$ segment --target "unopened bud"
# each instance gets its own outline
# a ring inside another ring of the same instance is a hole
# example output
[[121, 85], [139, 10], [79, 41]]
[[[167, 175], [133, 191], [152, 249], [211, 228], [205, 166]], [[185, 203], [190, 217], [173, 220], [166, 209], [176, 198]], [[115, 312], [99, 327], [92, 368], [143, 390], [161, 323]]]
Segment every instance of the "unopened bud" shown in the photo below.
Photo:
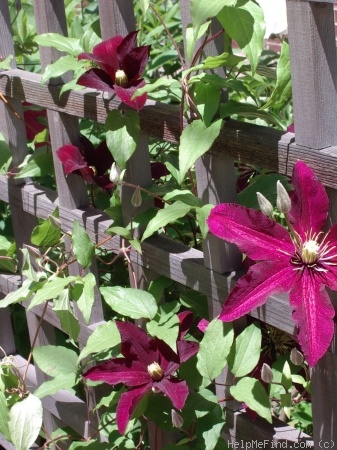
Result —
[[25, 248], [26, 248], [29, 254], [33, 259], [37, 259], [41, 258], [41, 252], [36, 248], [29, 245], [25, 244]]
[[15, 0], [15, 7], [18, 12], [22, 9], [22, 4], [21, 0]]
[[261, 379], [266, 383], [271, 383], [273, 379], [273, 373], [271, 368], [268, 364], [264, 363], [261, 370]]
[[181, 415], [176, 411], [173, 408], [171, 411], [171, 417], [173, 426], [179, 429], [181, 429], [183, 425], [183, 419]]
[[119, 171], [118, 170], [115, 162], [111, 165], [110, 173], [109, 177], [111, 182], [117, 184], [119, 183], [120, 179]]
[[285, 214], [286, 214], [290, 211], [291, 207], [291, 200], [288, 193], [280, 181], [277, 181], [277, 207], [279, 211]]
[[134, 192], [131, 198], [131, 204], [135, 207], [137, 208], [138, 207], [142, 204], [142, 197], [141, 192], [139, 187], [137, 187]]
[[262, 194], [259, 192], [257, 192], [257, 197], [260, 209], [263, 214], [270, 218], [272, 218], [273, 212], [273, 207], [269, 200]]
[[51, 215], [48, 216], [48, 217], [51, 223], [54, 227], [54, 228], [59, 229], [61, 229], [62, 223], [61, 225], [61, 221], [57, 218]]
[[301, 352], [298, 351], [296, 347], [294, 347], [291, 352], [290, 355], [290, 359], [293, 364], [299, 366], [303, 364], [304, 360], [304, 358]]

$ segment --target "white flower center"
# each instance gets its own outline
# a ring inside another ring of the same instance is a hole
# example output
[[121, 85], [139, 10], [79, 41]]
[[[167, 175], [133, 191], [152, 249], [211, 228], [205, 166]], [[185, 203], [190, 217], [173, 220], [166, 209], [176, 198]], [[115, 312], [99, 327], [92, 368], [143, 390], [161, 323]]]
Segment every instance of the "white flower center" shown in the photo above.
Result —
[[119, 86], [124, 87], [128, 84], [128, 79], [126, 73], [122, 70], [117, 70], [115, 76], [115, 84]]
[[164, 371], [163, 370], [157, 362], [153, 362], [153, 363], [147, 366], [148, 373], [149, 373], [151, 377], [154, 381], [158, 381], [162, 379], [164, 375]]
[[319, 252], [320, 247], [316, 240], [309, 240], [303, 243], [302, 252], [301, 256], [304, 263], [308, 264], [312, 264], [316, 262]]

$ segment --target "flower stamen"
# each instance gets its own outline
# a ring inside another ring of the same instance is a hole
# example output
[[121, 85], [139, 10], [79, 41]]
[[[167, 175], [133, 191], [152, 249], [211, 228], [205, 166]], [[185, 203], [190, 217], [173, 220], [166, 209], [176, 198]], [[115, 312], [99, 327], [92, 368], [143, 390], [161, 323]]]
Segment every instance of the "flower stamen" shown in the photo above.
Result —
[[153, 363], [147, 366], [148, 373], [149, 373], [153, 381], [160, 381], [163, 377], [164, 376], [164, 372], [163, 370], [157, 362], [153, 362]]

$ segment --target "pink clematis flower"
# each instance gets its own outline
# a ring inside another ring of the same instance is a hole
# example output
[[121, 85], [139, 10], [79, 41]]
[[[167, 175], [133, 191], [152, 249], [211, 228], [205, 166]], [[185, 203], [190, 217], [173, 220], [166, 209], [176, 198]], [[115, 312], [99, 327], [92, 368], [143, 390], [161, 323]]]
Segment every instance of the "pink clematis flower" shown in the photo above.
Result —
[[199, 347], [197, 343], [181, 339], [187, 331], [185, 326], [189, 319], [185, 316], [180, 316], [181, 327], [177, 343], [177, 354], [163, 341], [156, 338], [150, 338], [140, 327], [128, 322], [116, 322], [122, 340], [121, 351], [123, 358], [115, 358], [102, 363], [88, 370], [83, 376], [94, 381], [102, 381], [112, 385], [120, 383], [124, 383], [130, 389], [121, 395], [116, 412], [116, 420], [119, 431], [123, 434], [132, 415], [141, 399], [149, 392], [161, 392], [170, 399], [174, 407], [180, 410], [184, 407], [189, 391], [186, 381], [176, 378], [174, 374], [181, 364], [197, 353]]
[[219, 318], [224, 321], [232, 321], [248, 313], [253, 309], [264, 304], [270, 295], [285, 292], [290, 292], [290, 304], [293, 310], [293, 318], [298, 328], [298, 341], [310, 366], [314, 366], [319, 359], [325, 354], [333, 336], [335, 312], [325, 288], [337, 290], [337, 223], [324, 235], [322, 230], [326, 222], [328, 211], [328, 198], [324, 188], [312, 171], [305, 163], [298, 161], [294, 167], [292, 178], [294, 190], [289, 201], [289, 212], [285, 214], [291, 233], [261, 212], [234, 204], [220, 204], [211, 211], [208, 221], [209, 230], [217, 236], [235, 244], [256, 263], [250, 267], [246, 275], [239, 279], [224, 305]]
[[80, 85], [109, 92], [114, 92], [121, 101], [134, 109], [139, 110], [143, 108], [147, 98], [146, 94], [136, 97], [133, 101], [131, 98], [136, 90], [146, 84], [141, 77], [147, 64], [149, 56], [150, 46], [143, 46], [135, 47], [138, 31], [130, 32], [125, 38], [119, 35], [98, 44], [93, 48], [93, 53], [81, 53], [77, 59], [85, 59], [93, 61], [98, 67], [90, 69], [81, 76], [77, 82]]

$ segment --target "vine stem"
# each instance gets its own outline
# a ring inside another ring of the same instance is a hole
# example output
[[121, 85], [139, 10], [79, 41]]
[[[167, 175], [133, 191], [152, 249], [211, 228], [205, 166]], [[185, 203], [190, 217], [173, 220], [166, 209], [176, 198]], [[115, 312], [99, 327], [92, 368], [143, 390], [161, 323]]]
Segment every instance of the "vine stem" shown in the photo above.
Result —
[[39, 320], [38, 324], [34, 337], [29, 355], [27, 361], [27, 363], [24, 374], [22, 378], [22, 382], [24, 383], [27, 375], [29, 366], [32, 358], [33, 351], [35, 347], [39, 332], [42, 325], [43, 320], [47, 310], [48, 305], [48, 301], [47, 301], [44, 306], [44, 308]]

